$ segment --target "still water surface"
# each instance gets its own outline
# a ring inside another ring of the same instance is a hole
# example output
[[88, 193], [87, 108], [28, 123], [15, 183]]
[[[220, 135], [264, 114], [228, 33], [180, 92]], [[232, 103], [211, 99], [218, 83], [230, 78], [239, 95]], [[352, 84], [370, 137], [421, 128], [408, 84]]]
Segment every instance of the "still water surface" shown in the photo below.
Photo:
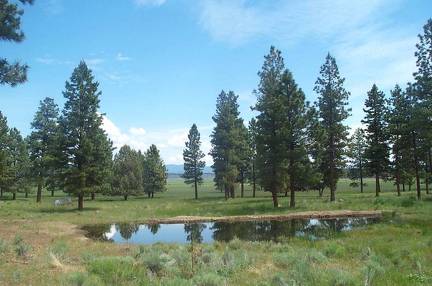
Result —
[[220, 222], [216, 222], [181, 224], [136, 224], [131, 223], [109, 224], [87, 225], [83, 227], [88, 237], [94, 239], [114, 242], [115, 243], [150, 244], [159, 242], [164, 243], [187, 243], [191, 242], [202, 243], [210, 243], [214, 241], [230, 241], [236, 237], [242, 240], [253, 241], [277, 241], [290, 237], [304, 237], [311, 240], [324, 239], [330, 238], [338, 233], [349, 231], [356, 228], [360, 228], [378, 222], [379, 218], [341, 218], [339, 219], [308, 219], [279, 221], [273, 220], [264, 221]]

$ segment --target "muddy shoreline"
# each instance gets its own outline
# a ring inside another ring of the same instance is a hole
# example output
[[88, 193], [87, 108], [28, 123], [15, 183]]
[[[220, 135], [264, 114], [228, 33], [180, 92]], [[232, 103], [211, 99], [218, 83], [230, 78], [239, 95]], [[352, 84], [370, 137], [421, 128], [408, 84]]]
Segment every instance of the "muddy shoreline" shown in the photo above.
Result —
[[179, 216], [167, 218], [155, 218], [145, 219], [140, 223], [151, 224], [160, 224], [188, 223], [211, 222], [226, 222], [249, 221], [260, 221], [271, 220], [282, 221], [296, 219], [326, 219], [349, 218], [361, 217], [372, 218], [378, 218], [382, 217], [382, 211], [360, 211], [341, 210], [337, 211], [311, 211], [291, 213], [287, 214], [269, 215], [247, 215], [225, 216]]

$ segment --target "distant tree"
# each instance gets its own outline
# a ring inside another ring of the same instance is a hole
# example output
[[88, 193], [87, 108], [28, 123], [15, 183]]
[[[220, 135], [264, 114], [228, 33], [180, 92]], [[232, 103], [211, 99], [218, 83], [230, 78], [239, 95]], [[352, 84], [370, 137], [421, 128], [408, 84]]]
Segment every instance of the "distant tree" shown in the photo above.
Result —
[[231, 91], [228, 92], [222, 91], [218, 97], [216, 105], [216, 113], [212, 118], [216, 125], [211, 135], [211, 140], [212, 148], [209, 154], [212, 156], [214, 164], [212, 166], [215, 174], [214, 181], [218, 188], [224, 190], [226, 200], [230, 195], [233, 199], [235, 196], [235, 186], [239, 176], [239, 168], [242, 159], [241, 154], [242, 143], [240, 126], [243, 125], [243, 120], [239, 117], [238, 104], [237, 102], [238, 96]]
[[254, 197], [255, 199], [256, 193], [256, 187], [257, 183], [256, 168], [257, 148], [256, 143], [257, 132], [256, 119], [252, 118], [249, 123], [248, 134], [248, 141], [250, 153], [250, 167], [248, 175], [249, 179], [252, 183], [252, 197]]
[[244, 198], [244, 185], [247, 179], [247, 174], [250, 167], [251, 161], [250, 163], [251, 157], [251, 150], [248, 144], [248, 131], [247, 127], [243, 123], [243, 119], [237, 123], [239, 123], [238, 129], [239, 135], [238, 140], [238, 153], [239, 157], [238, 168], [238, 181], [240, 184], [240, 197]]
[[307, 145], [308, 154], [311, 159], [311, 165], [310, 184], [310, 189], [318, 190], [320, 198], [322, 197], [325, 186], [324, 179], [323, 175], [327, 167], [324, 163], [325, 148], [324, 147], [325, 140], [324, 139], [325, 131], [319, 119], [319, 113], [315, 106], [311, 106], [308, 111], [308, 117], [307, 138], [306, 147]]
[[140, 156], [137, 151], [132, 149], [127, 145], [125, 145], [120, 148], [119, 152], [115, 155], [113, 165], [113, 179], [112, 183], [113, 187], [113, 193], [123, 195], [124, 199], [127, 200], [129, 195], [136, 195], [143, 191], [143, 165]]
[[3, 193], [8, 184], [9, 170], [8, 159], [9, 161], [9, 153], [8, 148], [10, 139], [9, 136], [9, 128], [7, 124], [7, 119], [0, 110], [0, 197], [3, 197]]
[[30, 162], [26, 144], [20, 133], [16, 128], [11, 128], [9, 134], [9, 160], [8, 164], [9, 174], [8, 178], [9, 178], [6, 188], [7, 191], [11, 192], [13, 196], [13, 200], [16, 200], [16, 192], [23, 192], [27, 194], [29, 192], [30, 184], [29, 170], [30, 168]]
[[365, 114], [365, 118], [361, 121], [366, 125], [366, 130], [367, 146], [365, 154], [366, 162], [366, 166], [370, 172], [375, 176], [376, 186], [376, 196], [379, 196], [380, 190], [380, 179], [388, 169], [389, 163], [389, 157], [388, 134], [386, 118], [387, 109], [385, 97], [384, 93], [378, 89], [378, 87], [374, 84], [369, 92], [368, 92], [364, 110]]
[[393, 176], [396, 185], [398, 197], [401, 195], [401, 189], [400, 187], [403, 182], [404, 173], [406, 173], [409, 169], [411, 159], [409, 154], [407, 161], [404, 154], [409, 153], [410, 144], [408, 128], [410, 115], [408, 113], [410, 109], [409, 103], [405, 94], [397, 84], [391, 92], [391, 97], [389, 101], [389, 107], [387, 119], [388, 123], [389, 142], [392, 150], [393, 160], [391, 164]]
[[186, 184], [194, 184], [195, 199], [198, 199], [198, 185], [202, 184], [203, 180], [202, 176], [205, 165], [205, 161], [201, 160], [206, 156], [200, 149], [201, 143], [200, 138], [200, 134], [195, 124], [193, 124], [189, 132], [188, 136], [188, 140], [185, 144], [185, 149], [183, 150], [184, 168], [184, 173], [182, 176]]
[[159, 151], [155, 145], [151, 145], [144, 155], [143, 174], [143, 181], [144, 191], [147, 193], [149, 197], [153, 198], [155, 192], [162, 192], [166, 190], [167, 171], [164, 163], [160, 156]]
[[349, 176], [352, 181], [351, 186], [360, 186], [360, 191], [362, 194], [365, 184], [363, 181], [364, 175], [365, 153], [367, 145], [364, 130], [358, 127], [354, 132], [350, 139], [349, 146], [349, 153], [350, 161]]
[[341, 171], [345, 164], [344, 159], [344, 151], [347, 144], [348, 128], [343, 121], [348, 118], [350, 110], [346, 108], [348, 102], [348, 98], [350, 94], [343, 86], [345, 79], [341, 77], [335, 59], [328, 53], [324, 64], [321, 68], [319, 76], [315, 84], [314, 90], [319, 95], [317, 104], [319, 109], [320, 124], [323, 132], [323, 152], [322, 156], [323, 176], [324, 184], [330, 188], [330, 201], [335, 201], [335, 195], [337, 183], [341, 173]]
[[35, 179], [36, 177], [37, 187], [37, 196], [36, 201], [41, 202], [42, 189], [46, 184], [47, 180], [54, 175], [56, 155], [58, 129], [58, 120], [59, 112], [58, 107], [52, 98], [47, 97], [41, 102], [32, 122], [31, 127], [33, 130], [29, 137], [29, 149], [32, 168], [32, 174]]
[[[21, 17], [23, 14], [23, 10], [19, 8], [17, 3], [11, 3], [7, 0], [0, 0], [0, 40], [6, 41], [21, 42], [24, 38], [24, 34], [21, 29]], [[10, 63], [6, 58], [0, 58], [0, 84], [5, 85], [15, 86], [18, 84], [24, 83], [27, 79], [27, 75], [28, 65], [22, 65], [18, 62]], [[27, 3], [32, 4], [34, 0], [19, 0], [23, 4]]]
[[99, 97], [101, 93], [98, 89], [99, 83], [95, 81], [91, 71], [87, 66], [83, 60], [74, 70], [70, 79], [66, 84], [65, 90], [63, 94], [66, 100], [62, 115], [59, 120], [61, 133], [62, 158], [60, 161], [64, 163], [62, 169], [62, 173], [64, 188], [66, 192], [74, 194], [78, 196], [78, 209], [83, 210], [84, 196], [93, 192], [105, 184], [102, 180], [103, 174], [102, 170], [111, 168], [111, 166], [106, 166], [104, 161], [100, 161], [100, 158], [105, 156], [105, 148], [99, 148], [102, 141], [108, 141], [107, 134], [101, 129], [102, 121], [102, 116], [99, 112]]

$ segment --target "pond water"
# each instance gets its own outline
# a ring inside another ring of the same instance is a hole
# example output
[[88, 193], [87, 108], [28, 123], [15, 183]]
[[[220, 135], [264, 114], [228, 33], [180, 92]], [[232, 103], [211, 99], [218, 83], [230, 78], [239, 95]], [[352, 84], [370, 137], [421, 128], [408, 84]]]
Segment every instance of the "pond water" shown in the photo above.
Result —
[[230, 241], [236, 237], [242, 240], [253, 241], [277, 241], [289, 237], [304, 237], [311, 240], [326, 239], [331, 237], [338, 233], [349, 231], [355, 228], [360, 228], [378, 222], [379, 218], [342, 218], [338, 219], [309, 219], [277, 221], [278, 220], [258, 221], [226, 222], [216, 222], [180, 224], [135, 224], [129, 223], [109, 224], [87, 225], [82, 228], [86, 231], [86, 237], [94, 239], [119, 243], [142, 244], [151, 244], [159, 242], [164, 243], [187, 243], [191, 242], [202, 243], [210, 243], [214, 241]]

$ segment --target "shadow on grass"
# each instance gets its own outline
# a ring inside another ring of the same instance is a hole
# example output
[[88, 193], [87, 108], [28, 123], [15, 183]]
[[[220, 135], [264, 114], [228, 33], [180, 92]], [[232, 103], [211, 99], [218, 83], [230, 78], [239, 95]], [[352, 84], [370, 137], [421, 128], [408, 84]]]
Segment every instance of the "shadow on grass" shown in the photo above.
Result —
[[92, 207], [83, 207], [85, 208], [81, 211], [80, 211], [76, 208], [71, 208], [57, 207], [59, 208], [53, 207], [43, 207], [45, 208], [36, 209], [38, 208], [30, 210], [33, 212], [40, 213], [74, 213], [72, 212], [82, 213], [91, 211], [95, 211], [100, 210], [100, 208]]

